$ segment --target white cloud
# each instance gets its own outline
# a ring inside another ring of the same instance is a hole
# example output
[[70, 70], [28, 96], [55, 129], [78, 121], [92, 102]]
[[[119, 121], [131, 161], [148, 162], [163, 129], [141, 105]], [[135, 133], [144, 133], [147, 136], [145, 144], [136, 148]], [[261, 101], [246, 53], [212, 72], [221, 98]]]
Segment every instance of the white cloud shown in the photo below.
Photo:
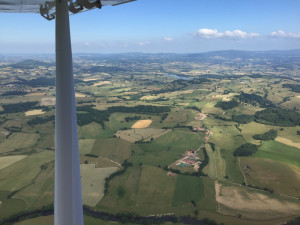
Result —
[[82, 43], [86, 46], [90, 46], [90, 44], [91, 43], [87, 42]]
[[238, 38], [248, 38], [261, 36], [257, 33], [249, 33], [239, 30], [235, 30], [233, 31], [225, 31], [224, 34], [225, 37]]
[[164, 40], [168, 42], [172, 42], [174, 39], [170, 37], [164, 37]]
[[282, 30], [279, 30], [275, 32], [271, 32], [270, 35], [271, 37], [282, 38], [300, 38], [300, 32], [296, 33], [286, 33], [286, 32]]
[[138, 45], [140, 46], [144, 46], [150, 44], [150, 42], [148, 41], [144, 41], [146, 42], [139, 42]]
[[200, 38], [212, 39], [213, 38], [235, 38], [233, 39], [242, 38], [249, 38], [261, 36], [257, 33], [249, 33], [239, 30], [230, 31], [220, 32], [216, 29], [211, 29], [201, 28], [203, 29], [199, 29], [196, 33], [193, 33], [193, 36]]

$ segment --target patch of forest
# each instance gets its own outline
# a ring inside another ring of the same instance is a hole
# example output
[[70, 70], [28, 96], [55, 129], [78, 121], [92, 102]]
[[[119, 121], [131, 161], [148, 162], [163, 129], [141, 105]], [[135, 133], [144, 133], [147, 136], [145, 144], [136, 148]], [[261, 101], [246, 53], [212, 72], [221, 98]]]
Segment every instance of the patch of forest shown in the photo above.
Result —
[[93, 122], [99, 123], [102, 127], [104, 130], [105, 126], [104, 122], [109, 120], [110, 115], [109, 111], [106, 110], [100, 111], [93, 108], [92, 107], [94, 106], [79, 106], [81, 107], [77, 107], [77, 112], [80, 112], [78, 113], [77, 114], [77, 124], [80, 126], [82, 126], [90, 123]]
[[236, 100], [232, 100], [227, 102], [226, 101], [222, 101], [216, 102], [218, 103], [214, 106], [217, 107], [222, 108], [224, 110], [228, 110], [238, 106], [239, 104]]
[[48, 122], [53, 121], [55, 120], [55, 116], [53, 114], [52, 116], [42, 117], [36, 117], [32, 119], [27, 122], [28, 125], [32, 126], [40, 124], [44, 124]]
[[250, 115], [242, 114], [240, 115], [233, 115], [231, 120], [240, 124], [245, 124], [249, 123], [254, 120], [254, 116]]
[[31, 109], [42, 108], [42, 107], [35, 106], [40, 102], [35, 101], [33, 102], [26, 102], [10, 104], [2, 104], [3, 111], [0, 112], [0, 114], [10, 113], [14, 113], [27, 111]]
[[250, 143], [247, 143], [240, 146], [240, 147], [235, 150], [233, 154], [235, 157], [240, 156], [249, 156], [257, 152], [258, 150], [258, 146]]
[[19, 69], [34, 69], [40, 66], [48, 67], [55, 66], [55, 63], [49, 63], [43, 62], [36, 60], [26, 60], [24, 61], [23, 61], [10, 65], [12, 68]]
[[268, 108], [261, 111], [256, 112], [254, 116], [256, 121], [260, 123], [273, 125], [278, 126], [296, 126], [300, 125], [300, 114], [297, 112], [291, 110], [280, 108]]
[[300, 85], [298, 84], [283, 84], [282, 87], [285, 88], [290, 88], [292, 92], [300, 93]]
[[262, 134], [257, 134], [253, 135], [253, 138], [257, 140], [261, 140], [265, 141], [274, 140], [277, 136], [277, 131], [273, 129], [269, 130], [269, 131]]
[[236, 96], [237, 99], [241, 102], [247, 103], [256, 106], [259, 104], [259, 105], [264, 108], [269, 107], [275, 107], [275, 105], [269, 100], [265, 98], [255, 94], [254, 93], [250, 94], [242, 92], [240, 95]]
[[28, 93], [24, 91], [8, 91], [3, 93], [2, 92], [1, 96], [20, 96], [25, 95]]
[[132, 107], [118, 106], [113, 106], [108, 108], [107, 110], [111, 113], [119, 112], [128, 113], [132, 113], [151, 114], [157, 114], [169, 112], [171, 111], [171, 108], [168, 106], [162, 106], [144, 105], [140, 105]]
[[[49, 78], [41, 77], [39, 78], [28, 80], [20, 78], [18, 78], [18, 82], [14, 82], [17, 84], [30, 86], [34, 87], [41, 86], [55, 86], [55, 78]], [[74, 83], [84, 83], [84, 81], [80, 79], [74, 79]]]
[[87, 69], [83, 69], [82, 72], [87, 73], [92, 73], [101, 72], [110, 73], [123, 72], [128, 71], [124, 68], [112, 66], [95, 66]]

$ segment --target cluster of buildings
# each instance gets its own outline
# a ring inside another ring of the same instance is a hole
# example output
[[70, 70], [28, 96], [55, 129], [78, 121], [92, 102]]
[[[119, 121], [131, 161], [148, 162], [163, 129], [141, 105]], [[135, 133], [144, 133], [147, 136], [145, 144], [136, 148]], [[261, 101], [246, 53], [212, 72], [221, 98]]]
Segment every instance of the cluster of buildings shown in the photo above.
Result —
[[199, 166], [201, 163], [200, 158], [199, 160], [198, 154], [196, 150], [189, 150], [180, 156], [183, 157], [177, 161], [176, 164], [177, 166], [184, 167], [194, 167], [195, 170], [198, 170]]

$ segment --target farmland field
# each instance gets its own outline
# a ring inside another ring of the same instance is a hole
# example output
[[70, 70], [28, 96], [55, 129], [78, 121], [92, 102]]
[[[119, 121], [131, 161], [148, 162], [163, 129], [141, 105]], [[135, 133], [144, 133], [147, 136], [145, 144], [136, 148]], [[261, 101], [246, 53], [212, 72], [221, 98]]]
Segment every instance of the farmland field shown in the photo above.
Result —
[[175, 188], [173, 197], [172, 201], [172, 205], [179, 205], [193, 201], [197, 202], [198, 201], [204, 198], [204, 184], [202, 178], [200, 177], [184, 176], [180, 175], [178, 176], [177, 176]]
[[54, 152], [50, 151], [45, 151], [43, 152], [31, 155], [15, 163], [14, 162], [14, 166], [7, 167], [1, 170], [0, 177], [1, 182], [0, 185], [0, 190], [13, 192], [27, 185], [29, 185], [40, 172], [41, 171], [40, 166], [44, 164], [54, 160]]
[[95, 168], [95, 164], [81, 164], [81, 175], [83, 203], [89, 206], [95, 206], [101, 199], [104, 195], [104, 188], [105, 178], [116, 171], [117, 171], [117, 167], [99, 168]]
[[299, 149], [274, 141], [267, 141], [260, 147], [258, 152], [257, 152], [253, 155], [254, 157], [265, 158], [271, 159], [290, 164], [300, 167], [300, 158]]
[[209, 164], [204, 168], [203, 172], [207, 174], [211, 177], [222, 179], [226, 176], [226, 162], [224, 158], [222, 156], [221, 149], [218, 147], [213, 151], [210, 145], [206, 145], [205, 147], [208, 155], [209, 157]]
[[124, 160], [129, 158], [131, 152], [131, 148], [132, 144], [129, 142], [116, 138], [109, 138], [105, 139], [97, 139], [94, 144], [91, 153], [99, 156], [100, 157], [107, 158], [117, 162], [122, 163]]
[[28, 116], [41, 115], [46, 113], [41, 110], [33, 110], [25, 112], [25, 116]]
[[25, 201], [27, 205], [27, 209], [38, 209], [44, 206], [46, 206], [53, 203], [54, 197], [54, 162], [52, 162], [44, 164], [43, 168], [30, 184], [20, 189], [13, 197], [21, 199]]
[[240, 186], [227, 184], [225, 183], [216, 181], [215, 185], [216, 191], [216, 199], [218, 203], [218, 210], [220, 214], [235, 216], [240, 215], [241, 218], [256, 220], [265, 220], [296, 215], [300, 214], [300, 206], [299, 202], [295, 199], [292, 203], [288, 198], [271, 196], [268, 194], [260, 191], [256, 191]]
[[280, 161], [262, 158], [250, 157], [245, 157], [240, 159], [241, 161], [241, 166], [246, 177], [246, 183], [257, 186], [263, 188], [267, 188], [277, 193], [286, 194], [292, 196], [298, 197], [300, 194], [300, 169], [299, 167], [280, 162]]
[[287, 145], [298, 148], [299, 150], [300, 148], [300, 142], [294, 142], [289, 139], [285, 138], [279, 136], [279, 138], [278, 136], [275, 140], [278, 142], [280, 142], [286, 145]]
[[148, 214], [157, 214], [165, 212], [163, 209], [172, 205], [172, 200], [176, 181], [176, 177], [167, 176], [165, 171], [159, 168], [150, 166], [143, 166], [142, 171], [140, 177], [139, 187], [136, 199], [136, 203], [138, 206], [146, 209]]
[[10, 156], [0, 157], [0, 170], [9, 166], [27, 157], [26, 155], [16, 155], [14, 156]]
[[194, 133], [186, 129], [181, 130], [177, 129], [163, 136], [156, 139], [150, 143], [142, 143], [134, 146], [133, 150], [135, 153], [132, 158], [132, 162], [137, 164], [142, 163], [148, 165], [158, 166], [159, 165], [163, 167], [172, 163], [178, 159], [179, 155], [184, 153], [186, 150], [193, 149], [198, 149], [204, 142], [203, 137], [204, 139], [204, 134], [198, 133]]
[[147, 128], [152, 122], [152, 120], [140, 120], [138, 121], [134, 124], [133, 124], [131, 128]]
[[168, 129], [164, 129], [150, 128], [140, 128], [138, 129], [133, 129], [121, 131], [117, 131], [115, 135], [116, 136], [122, 139], [133, 143], [137, 141], [142, 141], [140, 140], [148, 141], [152, 139], [155, 139], [168, 133], [172, 130]]
[[14, 199], [8, 198], [8, 192], [0, 192], [0, 208], [1, 206], [0, 214], [0, 218], [3, 218], [11, 216], [13, 214], [18, 213], [26, 209], [26, 202], [20, 199]]
[[90, 153], [94, 145], [95, 141], [95, 139], [80, 139], [79, 142], [79, 148], [80, 154], [86, 154]]
[[17, 149], [22, 149], [26, 148], [31, 147], [36, 143], [39, 137], [39, 134], [27, 133], [13, 133], [13, 134], [9, 136], [10, 137], [4, 140], [4, 141], [0, 143], [0, 153], [2, 153], [16, 150]]

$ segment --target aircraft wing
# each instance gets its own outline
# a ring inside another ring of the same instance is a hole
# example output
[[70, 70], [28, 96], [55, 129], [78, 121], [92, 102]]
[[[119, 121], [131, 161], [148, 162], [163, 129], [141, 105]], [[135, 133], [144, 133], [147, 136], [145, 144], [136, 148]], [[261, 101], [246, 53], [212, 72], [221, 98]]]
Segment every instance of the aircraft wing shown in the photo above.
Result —
[[[0, 0], [0, 12], [24, 13], [40, 13], [40, 10], [41, 6], [45, 6], [46, 4], [50, 7], [48, 11], [55, 11], [55, 0]], [[134, 1], [136, 0], [101, 0], [101, 5], [104, 6], [110, 5], [113, 6]], [[96, 1], [93, 0], [87, 0], [92, 3]], [[77, 5], [76, 0], [75, 1], [73, 0], [74, 5]]]

